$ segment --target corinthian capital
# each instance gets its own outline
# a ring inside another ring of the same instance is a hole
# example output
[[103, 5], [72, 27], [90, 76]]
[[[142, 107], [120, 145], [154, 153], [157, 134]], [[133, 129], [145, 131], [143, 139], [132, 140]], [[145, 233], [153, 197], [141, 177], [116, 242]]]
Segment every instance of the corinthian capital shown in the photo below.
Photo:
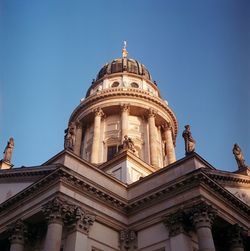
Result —
[[122, 104], [121, 106], [122, 112], [129, 112], [130, 110], [130, 104]]
[[181, 211], [178, 211], [174, 213], [165, 217], [164, 216], [164, 221], [163, 221], [165, 225], [169, 231], [169, 236], [172, 237], [178, 235], [178, 234], [187, 232], [189, 224], [187, 216]]
[[120, 231], [120, 240], [119, 238], [120, 243], [120, 247], [122, 251], [131, 251], [136, 250], [137, 246], [137, 236], [135, 232], [135, 231], [127, 229]]
[[94, 110], [95, 116], [100, 116], [100, 117], [104, 116], [104, 114], [101, 108], [99, 107], [95, 109]]
[[163, 125], [162, 126], [163, 130], [165, 131], [172, 130], [172, 127], [170, 122], [167, 122]]
[[151, 108], [150, 108], [148, 112], [148, 116], [151, 117], [155, 117], [157, 113], [157, 111]]
[[86, 234], [88, 234], [91, 226], [92, 226], [95, 220], [95, 216], [79, 207], [74, 207], [74, 208], [69, 215], [68, 213], [67, 222], [68, 231], [76, 231], [74, 230], [80, 231]]
[[213, 222], [217, 212], [212, 206], [203, 202], [199, 204], [194, 206], [195, 207], [191, 210], [191, 214], [190, 218], [192, 221], [195, 227], [196, 228], [205, 227], [209, 227], [210, 229]]
[[42, 211], [46, 219], [49, 223], [54, 222], [62, 223], [63, 221], [63, 217], [66, 211], [66, 206], [67, 204], [62, 200], [58, 197], [56, 197], [44, 205], [43, 206]]
[[27, 229], [27, 225], [22, 221], [24, 220], [18, 219], [14, 224], [9, 226], [9, 229], [10, 235], [9, 239], [12, 244], [15, 243], [24, 244], [24, 243], [27, 238], [28, 231]]

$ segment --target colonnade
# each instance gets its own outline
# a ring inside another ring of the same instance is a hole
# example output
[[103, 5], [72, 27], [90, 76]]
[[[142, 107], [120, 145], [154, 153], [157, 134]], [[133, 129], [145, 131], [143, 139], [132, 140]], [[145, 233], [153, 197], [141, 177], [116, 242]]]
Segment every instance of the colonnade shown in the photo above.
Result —
[[[150, 164], [156, 167], [159, 167], [159, 162], [158, 157], [159, 153], [157, 151], [157, 130], [155, 120], [157, 113], [155, 110], [149, 108], [148, 113], [149, 140]], [[105, 115], [101, 108], [94, 109], [93, 141], [91, 149], [91, 153], [90, 162], [95, 164], [99, 163], [100, 142], [101, 118]], [[165, 143], [165, 147], [166, 151], [165, 152], [167, 159], [168, 165], [176, 161], [175, 152], [172, 134], [172, 129], [169, 122], [168, 124], [162, 126]], [[121, 107], [121, 145], [125, 135], [128, 135], [129, 120], [130, 104], [123, 104]], [[80, 127], [76, 134], [81, 135], [76, 137], [77, 138], [76, 143], [75, 152], [77, 155], [80, 151], [79, 141], [79, 137], [82, 138], [81, 128]]]
[[[47, 222], [47, 231], [46, 233], [43, 251], [61, 251], [61, 243], [64, 227], [67, 232], [67, 235], [63, 251], [87, 251], [87, 247], [88, 233], [95, 220], [95, 216], [85, 211], [81, 208], [75, 205], [71, 205], [57, 197], [47, 203], [43, 208], [43, 213]], [[24, 251], [25, 243], [27, 239], [28, 235], [28, 227], [26, 223], [22, 220], [18, 220], [12, 228], [11, 235], [9, 239], [11, 244], [10, 251]]]
[[[214, 219], [216, 215], [216, 211], [210, 206], [204, 203], [199, 204], [194, 206], [190, 211], [181, 210], [169, 215], [165, 218], [164, 222], [169, 232], [170, 241], [170, 245], [171, 251], [193, 251], [192, 243], [190, 237], [188, 233], [191, 229], [195, 231], [197, 236], [198, 242], [198, 251], [216, 251], [212, 231], [212, 226]], [[226, 231], [230, 232], [232, 237], [229, 244], [230, 246], [230, 251], [244, 251], [244, 248], [240, 231], [235, 229], [239, 229], [235, 225]]]

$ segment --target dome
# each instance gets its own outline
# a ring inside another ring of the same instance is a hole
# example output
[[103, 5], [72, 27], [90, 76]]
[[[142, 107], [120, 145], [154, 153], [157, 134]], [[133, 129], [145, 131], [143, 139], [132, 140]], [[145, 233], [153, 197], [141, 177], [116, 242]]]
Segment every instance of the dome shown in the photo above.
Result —
[[101, 69], [97, 75], [96, 80], [98, 80], [104, 77], [105, 76], [116, 73], [126, 72], [142, 76], [151, 81], [152, 81], [151, 75], [145, 66], [137, 61], [137, 60], [132, 59], [123, 57], [123, 58], [114, 59], [113, 61], [104, 65]]

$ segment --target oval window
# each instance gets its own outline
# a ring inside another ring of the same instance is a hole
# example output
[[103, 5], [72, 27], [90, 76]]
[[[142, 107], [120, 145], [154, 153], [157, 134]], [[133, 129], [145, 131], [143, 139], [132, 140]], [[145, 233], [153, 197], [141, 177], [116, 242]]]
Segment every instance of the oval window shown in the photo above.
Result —
[[139, 85], [137, 83], [133, 82], [129, 85], [134, 88], [139, 88]]
[[119, 82], [113, 82], [111, 86], [113, 88], [114, 87], [118, 87], [119, 86]]

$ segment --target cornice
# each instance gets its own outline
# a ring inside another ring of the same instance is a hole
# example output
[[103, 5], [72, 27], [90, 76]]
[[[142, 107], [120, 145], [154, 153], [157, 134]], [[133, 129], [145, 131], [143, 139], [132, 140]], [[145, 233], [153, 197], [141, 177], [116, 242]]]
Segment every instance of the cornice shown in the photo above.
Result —
[[32, 198], [40, 189], [48, 187], [49, 183], [61, 182], [69, 185], [83, 192], [93, 198], [106, 204], [116, 210], [128, 215], [132, 214], [152, 205], [183, 192], [194, 187], [198, 187], [201, 186], [212, 192], [225, 203], [228, 207], [233, 208], [249, 219], [250, 213], [250, 207], [244, 203], [208, 176], [206, 172], [203, 168], [197, 169], [190, 173], [168, 183], [156, 188], [149, 193], [143, 194], [139, 197], [129, 201], [116, 195], [114, 191], [108, 190], [98, 184], [92, 182], [71, 170], [65, 167], [61, 166], [45, 177], [34, 183], [25, 189], [1, 204], [0, 207], [0, 213], [6, 210], [9, 210], [9, 207], [21, 202], [23, 200], [27, 200], [28, 197]]
[[132, 97], [137, 99], [145, 100], [149, 102], [153, 103], [157, 105], [167, 112], [170, 116], [174, 123], [174, 132], [176, 136], [178, 129], [178, 125], [176, 117], [172, 110], [170, 109], [162, 99], [151, 95], [147, 92], [141, 89], [130, 88], [124, 87], [119, 87], [117, 88], [113, 88], [105, 89], [99, 92], [88, 97], [79, 104], [73, 112], [70, 117], [69, 121], [73, 121], [78, 117], [80, 112], [84, 109], [84, 110], [98, 101], [107, 99], [109, 100], [113, 97], [119, 97], [117, 98], [123, 97], [127, 98], [128, 97]]
[[46, 166], [40, 167], [42, 166], [32, 167], [23, 167], [4, 170], [0, 170], [0, 180], [4, 178], [4, 179], [8, 178], [17, 177], [30, 177], [39, 176], [43, 176], [47, 175], [55, 170], [58, 166], [59, 165], [49, 165], [51, 166]]

